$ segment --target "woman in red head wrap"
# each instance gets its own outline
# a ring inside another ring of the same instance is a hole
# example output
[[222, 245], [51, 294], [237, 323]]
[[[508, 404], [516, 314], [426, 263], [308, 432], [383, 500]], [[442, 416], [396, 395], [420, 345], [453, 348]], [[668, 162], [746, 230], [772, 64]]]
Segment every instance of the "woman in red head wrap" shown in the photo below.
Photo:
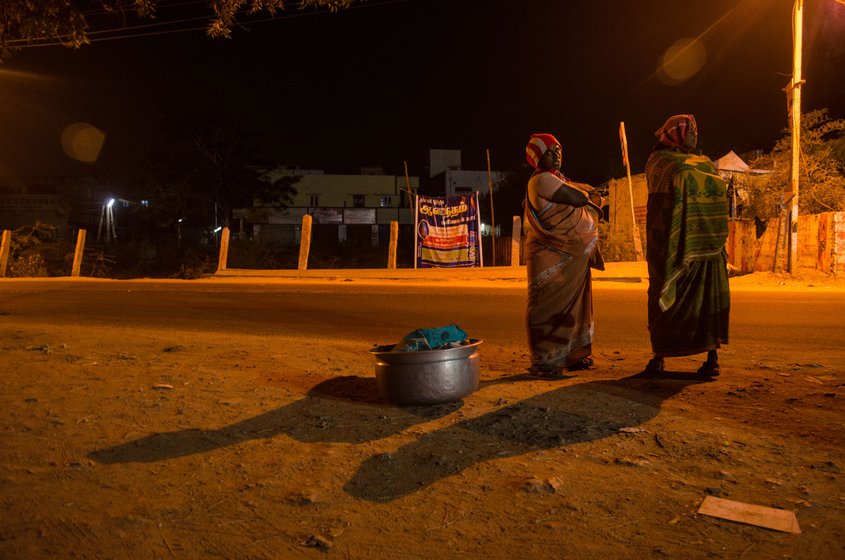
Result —
[[691, 154], [698, 142], [698, 129], [693, 115], [674, 115], [655, 133], [658, 143], [645, 165], [649, 193], [647, 207], [647, 256], [649, 275], [648, 306], [648, 322], [654, 356], [645, 369], [650, 373], [664, 370], [664, 357], [684, 356], [707, 352], [707, 359], [698, 371], [711, 377], [720, 373], [716, 349], [728, 341], [728, 325], [730, 301], [725, 248], [728, 233], [726, 185], [707, 156]]
[[527, 185], [524, 226], [525, 240], [525, 255], [528, 277], [527, 328], [532, 363], [530, 372], [546, 377], [561, 377], [568, 371], [585, 369], [592, 364], [591, 351], [593, 327], [590, 262], [599, 263], [597, 226], [601, 211], [589, 201], [587, 193], [592, 190], [591, 186], [570, 182], [560, 173], [562, 147], [552, 134], [534, 134], [526, 147], [526, 159], [535, 170]]

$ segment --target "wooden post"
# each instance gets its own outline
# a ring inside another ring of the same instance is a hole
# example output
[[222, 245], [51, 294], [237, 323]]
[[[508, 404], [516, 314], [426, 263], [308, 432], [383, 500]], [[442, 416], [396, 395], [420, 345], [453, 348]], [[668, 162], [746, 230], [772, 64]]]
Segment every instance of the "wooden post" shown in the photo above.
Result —
[[300, 249], [298, 265], [298, 270], [307, 270], [308, 260], [310, 248], [312, 224], [312, 216], [308, 214], [304, 214], [302, 219]]
[[511, 266], [516, 267], [520, 266], [520, 255], [521, 237], [522, 229], [520, 216], [513, 216], [513, 224], [511, 248]]
[[609, 215], [604, 217], [609, 221], [609, 239], [616, 239], [618, 234], [619, 224], [617, 217], [614, 213], [618, 205], [619, 191], [618, 182], [615, 178], [611, 178], [608, 185]]
[[801, 105], [802, 67], [803, 11], [803, 0], [795, 0], [793, 8], [793, 74], [791, 84], [791, 97], [792, 101], [790, 111], [791, 115], [791, 200], [788, 231], [788, 262], [787, 267], [790, 274], [797, 274], [797, 262], [799, 194], [800, 159]]
[[228, 227], [223, 227], [221, 235], [217, 273], [227, 270], [228, 249], [230, 236], [230, 231]]
[[486, 151], [487, 163], [489, 197], [490, 201], [491, 219], [492, 250], [492, 266], [496, 266], [496, 251], [495, 220], [493, 190], [490, 156], [490, 152], [488, 148]]
[[399, 225], [397, 221], [390, 221], [390, 229], [389, 252], [387, 269], [397, 269], [397, 258], [398, 235]]
[[79, 277], [84, 254], [84, 250], [86, 238], [86, 230], [81, 228], [78, 232], [78, 236], [75, 251], [71, 274], [72, 277]]
[[630, 205], [632, 217], [632, 228], [633, 238], [637, 262], [643, 260], [643, 251], [639, 228], [636, 221], [636, 217], [634, 207], [632, 181], [628, 156], [627, 142], [625, 130], [624, 122], [620, 122], [620, 126], [619, 131], [623, 156], [623, 162], [626, 168], [626, 172], [629, 186]]
[[0, 243], [0, 277], [5, 277], [6, 274], [11, 243], [11, 230], [3, 230], [2, 237], [2, 243]]
[[413, 195], [410, 184], [408, 172], [407, 161], [403, 161], [404, 167], [404, 171], [406, 187], [406, 191], [408, 195], [408, 203], [409, 209], [413, 208], [412, 195]]

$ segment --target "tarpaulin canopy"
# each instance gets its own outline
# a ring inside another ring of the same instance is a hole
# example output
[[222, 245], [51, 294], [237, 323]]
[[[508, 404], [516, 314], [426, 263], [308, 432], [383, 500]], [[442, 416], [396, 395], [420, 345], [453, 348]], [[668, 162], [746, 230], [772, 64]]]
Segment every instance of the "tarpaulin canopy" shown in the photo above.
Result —
[[714, 162], [716, 168], [721, 172], [735, 172], [757, 174], [764, 174], [771, 173], [773, 170], [751, 168], [748, 164], [733, 151], [731, 150], [725, 155]]
[[721, 171], [749, 172], [751, 170], [750, 166], [739, 157], [735, 152], [731, 150], [725, 155], [714, 162], [717, 169]]

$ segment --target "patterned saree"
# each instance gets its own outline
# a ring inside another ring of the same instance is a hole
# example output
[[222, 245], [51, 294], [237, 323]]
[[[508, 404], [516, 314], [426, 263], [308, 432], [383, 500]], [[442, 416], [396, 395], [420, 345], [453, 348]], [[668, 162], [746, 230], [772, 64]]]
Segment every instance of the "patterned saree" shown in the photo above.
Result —
[[724, 246], [728, 235], [726, 186], [708, 158], [669, 150], [660, 150], [652, 153], [646, 166], [649, 193], [647, 211], [647, 256], [649, 276], [648, 305], [648, 322], [652, 347], [656, 357], [686, 356], [712, 350], [727, 342], [730, 299]]
[[598, 234], [596, 224], [598, 220], [591, 206], [577, 208], [562, 204], [553, 204], [539, 215], [526, 200], [525, 207], [525, 255], [528, 279], [527, 330], [533, 368], [547, 369], [571, 367], [591, 355], [593, 329], [590, 260], [597, 248]]

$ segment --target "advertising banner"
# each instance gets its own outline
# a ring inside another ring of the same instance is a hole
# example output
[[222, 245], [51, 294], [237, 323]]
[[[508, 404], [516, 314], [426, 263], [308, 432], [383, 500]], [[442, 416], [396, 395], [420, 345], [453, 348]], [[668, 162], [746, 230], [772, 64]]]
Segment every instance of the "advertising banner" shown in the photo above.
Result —
[[478, 208], [478, 192], [471, 194], [445, 197], [417, 196], [415, 226], [415, 266], [419, 268], [438, 267], [478, 267], [483, 266], [481, 250], [480, 223]]

